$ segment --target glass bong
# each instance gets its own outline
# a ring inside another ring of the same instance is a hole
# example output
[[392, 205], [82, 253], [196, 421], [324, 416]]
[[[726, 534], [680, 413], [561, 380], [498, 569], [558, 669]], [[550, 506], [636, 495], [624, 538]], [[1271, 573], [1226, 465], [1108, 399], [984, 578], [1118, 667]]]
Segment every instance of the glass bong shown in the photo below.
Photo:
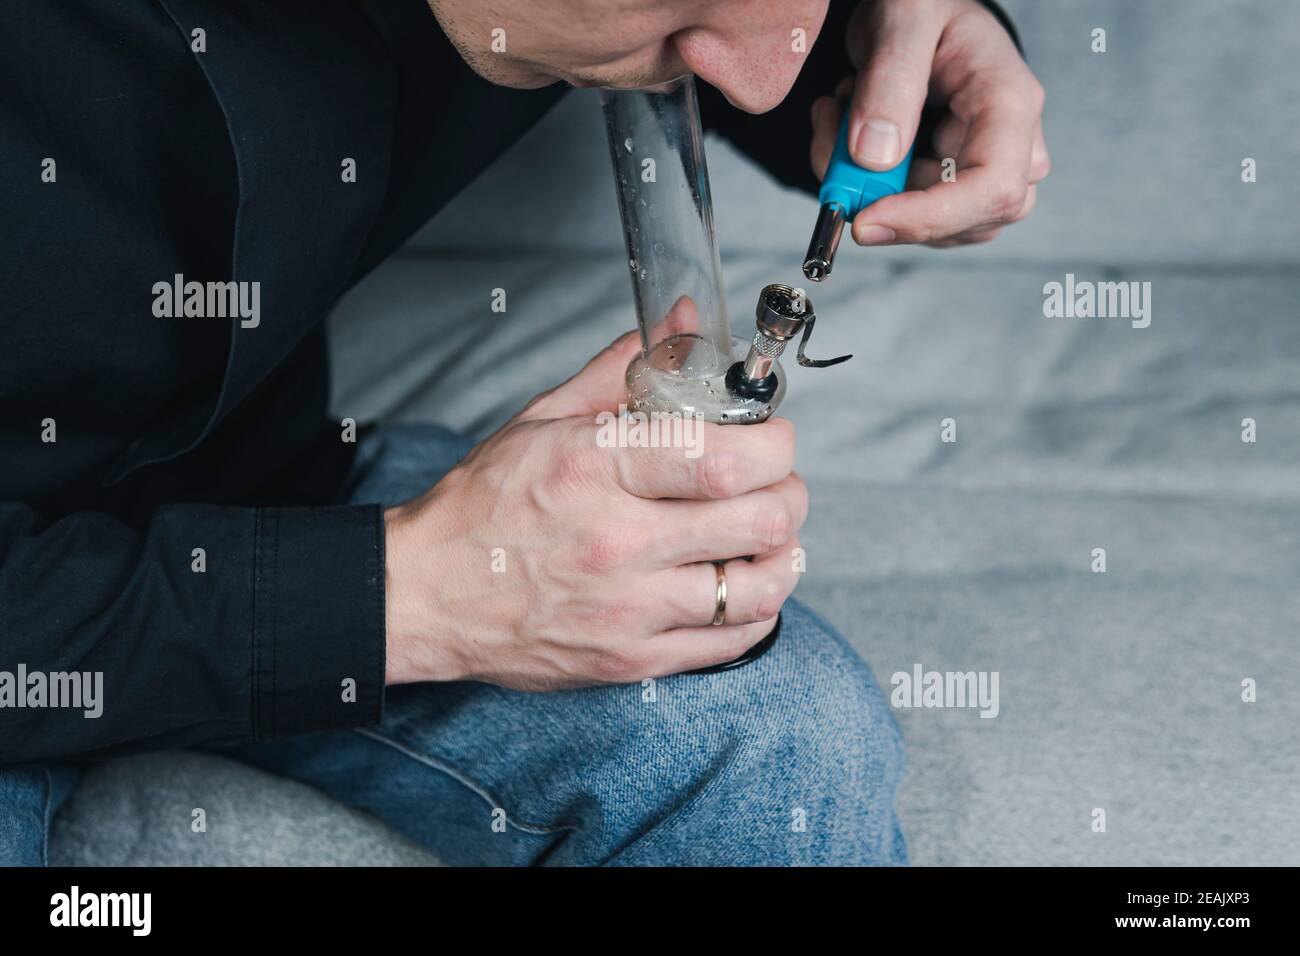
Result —
[[630, 411], [695, 414], [718, 424], [749, 424], [768, 419], [784, 397], [787, 377], [778, 360], [790, 340], [802, 332], [798, 356], [800, 365], [822, 367], [846, 360], [849, 356], [823, 361], [808, 359], [802, 352], [816, 318], [804, 291], [779, 284], [766, 286], [759, 295], [755, 331], [750, 341], [732, 335], [724, 294], [694, 77], [687, 75], [657, 86], [630, 90], [602, 89], [601, 98], [624, 235], [642, 349], [626, 370]]
[[[802, 353], [815, 319], [804, 291], [780, 284], [766, 286], [759, 295], [753, 339], [733, 337], [725, 301], [694, 78], [688, 75], [651, 88], [601, 90], [601, 100], [618, 198], [642, 348], [627, 368], [628, 408], [631, 412], [694, 415], [717, 424], [752, 424], [769, 418], [785, 396], [786, 376], [778, 360], [789, 341], [802, 332], [798, 353], [799, 364], [818, 367], [844, 362], [849, 356], [823, 361], [810, 360]], [[757, 658], [775, 641], [780, 625], [741, 658], [704, 671], [726, 670]]]

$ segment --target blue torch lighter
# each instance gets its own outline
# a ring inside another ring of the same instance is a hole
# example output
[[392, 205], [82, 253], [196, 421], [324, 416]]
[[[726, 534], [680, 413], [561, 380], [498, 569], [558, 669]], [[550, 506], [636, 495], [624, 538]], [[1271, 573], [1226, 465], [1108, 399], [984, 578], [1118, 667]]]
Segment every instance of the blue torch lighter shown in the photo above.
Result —
[[846, 109], [834, 150], [819, 192], [820, 209], [816, 225], [803, 266], [805, 277], [818, 283], [830, 274], [842, 230], [846, 222], [852, 222], [860, 211], [877, 200], [904, 190], [914, 150], [910, 148], [901, 162], [891, 170], [880, 172], [865, 169], [857, 165], [850, 156], [847, 140], [849, 116]]

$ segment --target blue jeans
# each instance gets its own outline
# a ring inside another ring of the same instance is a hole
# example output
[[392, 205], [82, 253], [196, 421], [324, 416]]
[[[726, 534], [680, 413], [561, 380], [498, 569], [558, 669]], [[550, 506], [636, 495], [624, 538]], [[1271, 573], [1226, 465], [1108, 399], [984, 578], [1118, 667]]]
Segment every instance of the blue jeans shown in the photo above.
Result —
[[[315, 786], [347, 804], [369, 811], [449, 864], [579, 864], [670, 865], [903, 864], [907, 854], [892, 804], [905, 766], [900, 733], [873, 676], [856, 652], [825, 622], [793, 599], [785, 605], [780, 639], [760, 660], [730, 672], [662, 678], [648, 683], [533, 695], [479, 683], [407, 685], [390, 689], [380, 726], [220, 747], [220, 752]], [[361, 442], [351, 501], [395, 503], [423, 493], [470, 448], [467, 441], [434, 425], [382, 427]], [[0, 864], [44, 863], [50, 818], [73, 778], [61, 767], [0, 768]]]

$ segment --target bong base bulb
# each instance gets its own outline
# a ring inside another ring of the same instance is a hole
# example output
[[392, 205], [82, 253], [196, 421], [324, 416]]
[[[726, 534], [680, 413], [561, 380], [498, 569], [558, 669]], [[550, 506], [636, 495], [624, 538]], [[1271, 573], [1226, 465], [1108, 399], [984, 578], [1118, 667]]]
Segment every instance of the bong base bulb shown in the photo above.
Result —
[[[697, 415], [715, 424], [750, 424], [764, 421], [772, 415], [784, 396], [785, 374], [778, 364], [770, 370], [774, 385], [767, 397], [730, 388], [728, 369], [718, 365], [712, 344], [708, 339], [690, 334], [678, 334], [662, 340], [646, 354], [640, 354], [629, 364], [626, 374], [630, 410], [647, 413]], [[732, 346], [734, 354], [743, 354], [750, 343], [733, 337]]]

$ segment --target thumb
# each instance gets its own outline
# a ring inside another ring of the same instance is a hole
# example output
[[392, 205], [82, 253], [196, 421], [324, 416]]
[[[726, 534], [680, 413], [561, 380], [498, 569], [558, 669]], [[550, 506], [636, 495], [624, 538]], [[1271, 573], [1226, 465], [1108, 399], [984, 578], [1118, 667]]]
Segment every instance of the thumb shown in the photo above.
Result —
[[[587, 363], [577, 374], [557, 387], [534, 398], [516, 418], [520, 420], [591, 416], [603, 411], [614, 411], [627, 400], [626, 371], [629, 364], [642, 348], [638, 329], [621, 336]], [[649, 338], [653, 344], [671, 335], [699, 332], [700, 323], [698, 309], [692, 299], [682, 295], [669, 311], [650, 331]]]
[[927, 95], [934, 56], [943, 31], [943, 18], [936, 12], [909, 7], [903, 11], [897, 6], [877, 8], [892, 11], [876, 17], [866, 66], [860, 65], [850, 105], [848, 144], [854, 162], [878, 172], [896, 167], [914, 140]]
[[515, 419], [520, 420], [535, 420], [596, 415], [601, 410], [614, 410], [627, 396], [625, 373], [628, 365], [641, 348], [639, 331], [635, 329], [622, 335], [585, 364], [579, 372], [562, 384], [535, 397]]

